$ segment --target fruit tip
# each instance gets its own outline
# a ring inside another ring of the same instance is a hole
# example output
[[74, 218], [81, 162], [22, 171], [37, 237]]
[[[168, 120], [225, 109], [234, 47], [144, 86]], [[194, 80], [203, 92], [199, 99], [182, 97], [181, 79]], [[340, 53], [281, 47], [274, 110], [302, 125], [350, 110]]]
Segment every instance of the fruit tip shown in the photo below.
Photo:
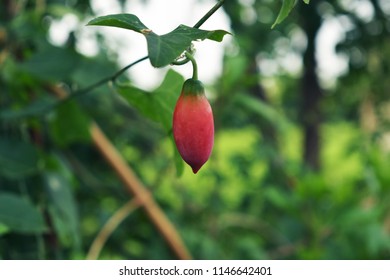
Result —
[[203, 165], [204, 164], [200, 165], [192, 165], [194, 166], [190, 165], [194, 174], [197, 174], [199, 170], [200, 170]]
[[192, 168], [193, 173], [196, 174], [197, 174], [197, 172], [201, 169], [199, 168]]

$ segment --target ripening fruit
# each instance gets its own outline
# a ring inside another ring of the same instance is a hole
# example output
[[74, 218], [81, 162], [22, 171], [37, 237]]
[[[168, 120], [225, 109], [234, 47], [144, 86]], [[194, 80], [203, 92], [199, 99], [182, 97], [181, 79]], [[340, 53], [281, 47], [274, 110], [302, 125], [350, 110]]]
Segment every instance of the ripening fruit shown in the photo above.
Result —
[[195, 175], [209, 158], [214, 144], [214, 123], [212, 109], [204, 93], [204, 88], [202, 83], [198, 80], [192, 79], [188, 79], [183, 85], [181, 94], [176, 104], [173, 117], [173, 133], [176, 145], [179, 152], [184, 161], [191, 166]]

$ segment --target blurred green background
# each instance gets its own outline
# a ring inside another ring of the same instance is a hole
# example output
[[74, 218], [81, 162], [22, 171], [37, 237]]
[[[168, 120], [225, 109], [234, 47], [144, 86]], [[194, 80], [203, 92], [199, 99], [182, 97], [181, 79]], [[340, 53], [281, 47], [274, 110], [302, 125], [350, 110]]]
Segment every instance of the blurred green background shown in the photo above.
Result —
[[[195, 176], [187, 165], [182, 175], [171, 137], [166, 125], [185, 78], [171, 68], [162, 84], [149, 92], [134, 87], [124, 100], [108, 83], [58, 106], [52, 87], [59, 84], [64, 90], [74, 92], [118, 71], [117, 55], [103, 35], [98, 32], [91, 35], [99, 47], [95, 56], [82, 55], [77, 48], [87, 21], [97, 15], [88, 0], [6, 0], [0, 2], [0, 259], [85, 259], [95, 238], [106, 222], [132, 198], [120, 180], [92, 143], [88, 128], [91, 121], [96, 121], [147, 188], [178, 231], [191, 255], [196, 259], [390, 259], [390, 6], [388, 0], [312, 0], [309, 5], [299, 2], [285, 21], [271, 30], [282, 1], [262, 0], [229, 0], [218, 13], [226, 13], [233, 37], [223, 48], [222, 74], [211, 83], [206, 84], [214, 114], [216, 130], [214, 150], [209, 161]], [[141, 207], [131, 212], [113, 231], [99, 254], [99, 259], [176, 259], [175, 255]], [[320, 30], [332, 21], [343, 28], [334, 50], [345, 60], [344, 68], [331, 79], [322, 77], [319, 68], [321, 51]], [[56, 33], [53, 23], [72, 13], [81, 23], [68, 33], [62, 45], [54, 44], [49, 33]], [[123, 10], [132, 0], [115, 1]], [[122, 82], [132, 82], [132, 78], [123, 75]], [[201, 4], [213, 5], [213, 1], [197, 1]], [[145, 6], [153, 4], [149, 1], [142, 1]]]

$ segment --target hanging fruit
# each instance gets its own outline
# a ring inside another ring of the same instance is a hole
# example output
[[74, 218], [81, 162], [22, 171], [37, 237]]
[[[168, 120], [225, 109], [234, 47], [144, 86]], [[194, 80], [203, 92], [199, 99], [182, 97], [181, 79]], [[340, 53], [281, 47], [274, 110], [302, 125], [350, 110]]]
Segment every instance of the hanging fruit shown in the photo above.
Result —
[[179, 98], [176, 104], [173, 116], [173, 132], [174, 138], [178, 151], [185, 162], [190, 165], [195, 175], [199, 170], [207, 161], [211, 154], [214, 142], [214, 123], [212, 109], [205, 95], [203, 83], [196, 79], [188, 79], [184, 84]]

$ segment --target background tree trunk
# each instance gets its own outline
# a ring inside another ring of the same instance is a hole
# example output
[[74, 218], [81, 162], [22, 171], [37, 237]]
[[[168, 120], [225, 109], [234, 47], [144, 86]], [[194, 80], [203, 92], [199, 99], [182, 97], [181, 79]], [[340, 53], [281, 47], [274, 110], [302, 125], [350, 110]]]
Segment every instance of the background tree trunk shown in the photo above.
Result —
[[319, 170], [321, 165], [320, 162], [321, 140], [320, 134], [321, 112], [321, 106], [322, 92], [316, 72], [317, 64], [315, 56], [316, 49], [315, 40], [321, 25], [321, 18], [316, 9], [318, 4], [317, 2], [314, 2], [309, 5], [300, 5], [300, 11], [302, 26], [307, 36], [307, 48], [304, 54], [303, 60], [304, 68], [303, 75], [301, 81], [302, 88], [301, 95], [302, 100], [301, 105], [300, 112], [299, 112], [304, 133], [303, 150], [303, 159], [306, 166], [314, 170]]

